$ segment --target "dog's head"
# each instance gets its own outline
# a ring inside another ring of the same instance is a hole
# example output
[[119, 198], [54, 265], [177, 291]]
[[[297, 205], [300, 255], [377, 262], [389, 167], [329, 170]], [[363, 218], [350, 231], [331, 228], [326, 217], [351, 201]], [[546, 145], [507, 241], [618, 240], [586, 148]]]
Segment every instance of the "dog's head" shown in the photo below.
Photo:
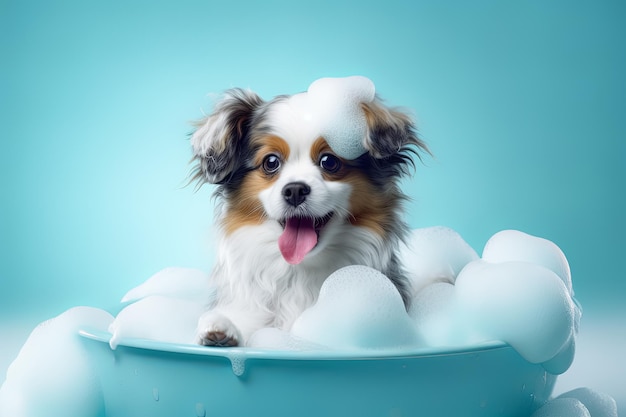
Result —
[[361, 142], [365, 152], [354, 159], [345, 159], [336, 154], [322, 135], [303, 119], [290, 96], [280, 96], [266, 102], [250, 90], [231, 89], [216, 104], [213, 112], [198, 123], [191, 139], [196, 167], [195, 178], [201, 183], [218, 184], [217, 194], [225, 203], [220, 222], [226, 236], [246, 226], [269, 226], [277, 229], [277, 245], [286, 261], [293, 264], [322, 251], [334, 240], [341, 239], [341, 231], [348, 227], [361, 227], [384, 238], [397, 228], [398, 209], [404, 196], [397, 187], [397, 180], [408, 172], [413, 163], [412, 157], [428, 149], [416, 134], [412, 120], [402, 111], [385, 107], [378, 98], [360, 105], [367, 126]]

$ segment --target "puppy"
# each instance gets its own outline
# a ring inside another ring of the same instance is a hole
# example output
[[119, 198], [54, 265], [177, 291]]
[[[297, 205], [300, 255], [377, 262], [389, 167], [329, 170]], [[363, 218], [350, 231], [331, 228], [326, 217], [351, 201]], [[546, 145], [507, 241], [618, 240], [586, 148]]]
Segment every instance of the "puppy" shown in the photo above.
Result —
[[288, 330], [300, 313], [314, 303], [324, 280], [336, 270], [349, 265], [365, 265], [381, 271], [394, 283], [408, 309], [409, 287], [396, 253], [400, 241], [408, 229], [401, 217], [402, 204], [406, 197], [398, 187], [398, 180], [409, 173], [421, 151], [429, 151], [418, 135], [408, 114], [386, 107], [378, 98], [359, 105], [365, 116], [366, 134], [360, 139], [366, 152], [353, 160], [342, 159], [314, 129], [309, 129], [295, 110], [290, 96], [280, 96], [266, 102], [253, 92], [241, 89], [230, 89], [216, 104], [213, 112], [199, 122], [191, 140], [196, 165], [193, 178], [200, 183], [217, 184], [215, 195], [218, 202], [216, 217], [220, 235], [218, 254], [212, 276], [218, 295], [214, 306], [201, 317], [198, 324], [197, 343], [208, 346], [243, 346], [253, 332], [266, 326]]

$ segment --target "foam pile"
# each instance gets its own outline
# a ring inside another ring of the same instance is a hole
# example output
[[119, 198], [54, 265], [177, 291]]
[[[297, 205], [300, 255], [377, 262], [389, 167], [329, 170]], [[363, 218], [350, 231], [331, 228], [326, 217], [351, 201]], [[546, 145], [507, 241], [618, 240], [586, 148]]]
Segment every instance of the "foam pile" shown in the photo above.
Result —
[[374, 269], [363, 266], [351, 266], [339, 270], [331, 275], [322, 286], [317, 303], [306, 311], [294, 322], [291, 332], [295, 337], [334, 349], [356, 350], [361, 349], [390, 349], [417, 346], [421, 343], [416, 329], [406, 311], [400, 295], [393, 284], [382, 274]]
[[115, 317], [103, 310], [90, 307], [79, 307], [73, 308], [35, 328], [8, 370], [6, 379], [0, 388], [0, 416], [36, 417], [41, 416], [88, 417], [99, 417], [104, 415], [104, 402], [98, 376], [90, 363], [89, 355], [80, 339], [79, 330], [90, 329], [111, 332], [110, 348], [115, 349], [120, 341], [129, 338], [141, 338], [176, 343], [193, 343], [199, 316], [209, 308], [214, 298], [214, 292], [204, 271], [186, 268], [168, 268], [155, 274], [142, 284], [132, 289], [123, 297], [122, 302], [127, 304]]
[[[552, 242], [517, 231], [510, 230], [497, 233], [486, 244], [481, 258], [454, 230], [441, 227], [414, 230], [401, 253], [414, 289], [411, 307], [407, 313], [398, 291], [383, 274], [365, 266], [351, 266], [336, 271], [323, 284], [316, 304], [305, 310], [290, 329], [266, 329], [260, 334], [254, 335], [248, 343], [251, 347], [296, 350], [320, 347], [331, 350], [387, 350], [426, 347], [467, 347], [496, 340], [506, 342], [531, 363], [541, 363], [550, 373], [559, 374], [569, 368], [574, 356], [576, 335], [581, 313], [574, 299], [569, 267], [563, 252]], [[145, 338], [168, 342], [189, 343], [193, 342], [197, 320], [213, 298], [206, 274], [200, 271], [174, 268], [162, 271], [128, 293], [124, 300], [136, 300], [120, 312], [109, 328], [112, 335], [111, 344], [113, 348], [124, 338]]]
[[[551, 242], [516, 231], [503, 231], [493, 236], [486, 244], [481, 259], [454, 230], [439, 227], [415, 230], [402, 250], [415, 288], [411, 309], [407, 312], [398, 291], [382, 273], [363, 266], [346, 267], [332, 274], [323, 285], [317, 303], [305, 310], [290, 329], [265, 328], [258, 331], [248, 340], [251, 348], [305, 351], [383, 352], [391, 354], [421, 347], [471, 346], [486, 341], [501, 340], [508, 343], [530, 362], [541, 363], [550, 373], [563, 373], [571, 364], [580, 311], [574, 300], [569, 267], [561, 250]], [[109, 329], [112, 349], [126, 338], [145, 338], [166, 342], [193, 343], [197, 318], [209, 307], [214, 297], [207, 273], [192, 269], [170, 268], [158, 273], [126, 294], [122, 300], [127, 304], [115, 318], [105, 311], [86, 307], [72, 309], [36, 328], [9, 369], [6, 380], [0, 389], [0, 415], [32, 416], [56, 414], [71, 417], [94, 417], [102, 414], [103, 400], [98, 381], [77, 333], [80, 328]], [[559, 396], [538, 409], [531, 417], [566, 415], [572, 417], [617, 417], [615, 400], [585, 387]]]
[[147, 297], [154, 296], [164, 296], [201, 302], [202, 303], [211, 303], [214, 297], [214, 290], [209, 284], [209, 278], [206, 272], [192, 268], [170, 267], [157, 272], [143, 283], [127, 292], [123, 297], [121, 303], [127, 303], [134, 302]]
[[198, 319], [206, 309], [202, 303], [173, 297], [161, 296], [149, 296], [130, 305], [122, 310], [108, 328], [112, 335], [109, 343], [112, 349], [116, 349], [120, 341], [126, 338], [138, 338], [161, 341], [171, 343], [177, 343], [194, 344], [196, 328]]
[[324, 137], [331, 148], [338, 156], [350, 160], [355, 159], [366, 152], [363, 141], [367, 133], [367, 125], [366, 116], [360, 104], [372, 102], [375, 97], [375, 87], [372, 81], [362, 75], [340, 78], [322, 78], [313, 82], [305, 93], [296, 94], [289, 99], [289, 103], [296, 112], [301, 122], [306, 123], [315, 137]]
[[268, 341], [267, 335], [263, 339], [263, 344], [287, 350], [304, 345], [303, 340], [332, 350], [399, 349], [407, 347], [469, 347], [492, 341], [505, 341], [530, 363], [541, 363], [551, 373], [560, 374], [569, 368], [574, 357], [575, 343], [581, 312], [574, 299], [568, 263], [562, 251], [552, 242], [517, 231], [509, 230], [498, 233], [487, 242], [481, 258], [451, 229], [438, 227], [415, 230], [402, 252], [416, 291], [407, 314], [397, 290], [381, 273], [363, 266], [352, 266], [337, 271], [325, 281], [316, 304], [304, 311], [291, 330], [291, 337], [281, 332], [280, 340]]
[[42, 323], [35, 328], [8, 369], [6, 379], [0, 389], [0, 416], [15, 416], [26, 417], [47, 416], [90, 417], [103, 415], [104, 405], [98, 376], [91, 365], [88, 354], [79, 339], [78, 331], [86, 326], [105, 331], [114, 318], [108, 313], [99, 309], [88, 307], [75, 307], [54, 318]]
[[131, 303], [118, 313], [115, 319], [108, 328], [112, 335], [110, 342], [111, 348], [115, 349], [120, 341], [126, 338], [141, 338], [173, 343], [186, 343], [190, 344], [194, 342], [198, 318], [210, 307], [215, 295], [213, 288], [209, 285], [209, 277], [204, 271], [188, 268], [167, 268], [155, 274], [144, 283], [130, 290], [121, 300], [125, 303]]
[[400, 256], [409, 278], [412, 282], [413, 297], [425, 287], [435, 282], [444, 282], [453, 283], [461, 270], [469, 263], [480, 258], [474, 249], [455, 231], [446, 227], [439, 226], [413, 230], [406, 242], [400, 246]]
[[567, 392], [550, 401], [533, 413], [531, 417], [554, 417], [558, 416], [571, 417], [618, 417], [617, 405], [614, 399], [606, 394], [595, 391], [589, 388], [580, 388]]
[[[557, 374], [564, 372], [570, 365], [573, 359], [575, 339], [581, 314], [580, 310], [574, 299], [569, 266], [563, 252], [552, 242], [517, 231], [508, 230], [497, 233], [486, 244], [481, 259], [475, 259], [466, 264], [454, 278], [453, 273], [446, 276], [449, 282], [435, 282], [424, 286], [417, 292], [410, 313], [428, 346], [464, 346], [491, 340], [499, 340], [511, 344], [528, 362], [541, 363], [551, 372]], [[461, 244], [458, 259], [472, 259]], [[423, 238], [422, 233], [433, 235], [428, 229], [413, 236], [414, 240]]]

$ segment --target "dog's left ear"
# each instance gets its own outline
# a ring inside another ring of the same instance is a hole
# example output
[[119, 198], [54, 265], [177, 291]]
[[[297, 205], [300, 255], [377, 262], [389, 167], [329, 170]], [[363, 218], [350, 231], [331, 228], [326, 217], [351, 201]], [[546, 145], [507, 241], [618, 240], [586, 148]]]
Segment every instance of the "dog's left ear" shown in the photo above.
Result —
[[418, 137], [413, 120], [409, 115], [397, 109], [389, 108], [382, 104], [377, 97], [374, 101], [362, 104], [362, 108], [365, 114], [367, 123], [367, 134], [364, 143], [364, 145], [370, 155], [377, 159], [385, 159], [404, 151], [409, 147], [413, 146], [426, 153], [430, 153], [425, 143]]
[[195, 159], [198, 163], [195, 174], [192, 180], [196, 180], [201, 184], [206, 182], [214, 184], [222, 184], [228, 181], [231, 176], [244, 162], [251, 118], [254, 112], [264, 101], [252, 91], [235, 88], [227, 91], [224, 95], [216, 104], [213, 112], [197, 123], [197, 130], [190, 136]]

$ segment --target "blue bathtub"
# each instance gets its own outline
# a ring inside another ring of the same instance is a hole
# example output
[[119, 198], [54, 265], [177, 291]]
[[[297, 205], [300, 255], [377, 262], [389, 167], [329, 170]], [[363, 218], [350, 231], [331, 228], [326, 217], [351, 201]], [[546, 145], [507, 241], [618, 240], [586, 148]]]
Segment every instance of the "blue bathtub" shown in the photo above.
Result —
[[491, 342], [463, 350], [420, 349], [404, 352], [360, 354], [355, 356], [340, 352], [302, 352], [259, 350], [244, 348], [215, 348], [158, 342], [140, 339], [125, 339], [114, 351], [109, 347], [110, 333], [83, 329], [80, 334], [100, 381], [104, 402], [103, 416], [112, 417], [144, 416], [155, 417], [254, 417], [258, 416], [341, 417], [423, 417], [493, 417], [497, 416], [527, 417], [550, 397], [556, 378], [540, 365], [527, 362], [511, 347], [500, 342]]

